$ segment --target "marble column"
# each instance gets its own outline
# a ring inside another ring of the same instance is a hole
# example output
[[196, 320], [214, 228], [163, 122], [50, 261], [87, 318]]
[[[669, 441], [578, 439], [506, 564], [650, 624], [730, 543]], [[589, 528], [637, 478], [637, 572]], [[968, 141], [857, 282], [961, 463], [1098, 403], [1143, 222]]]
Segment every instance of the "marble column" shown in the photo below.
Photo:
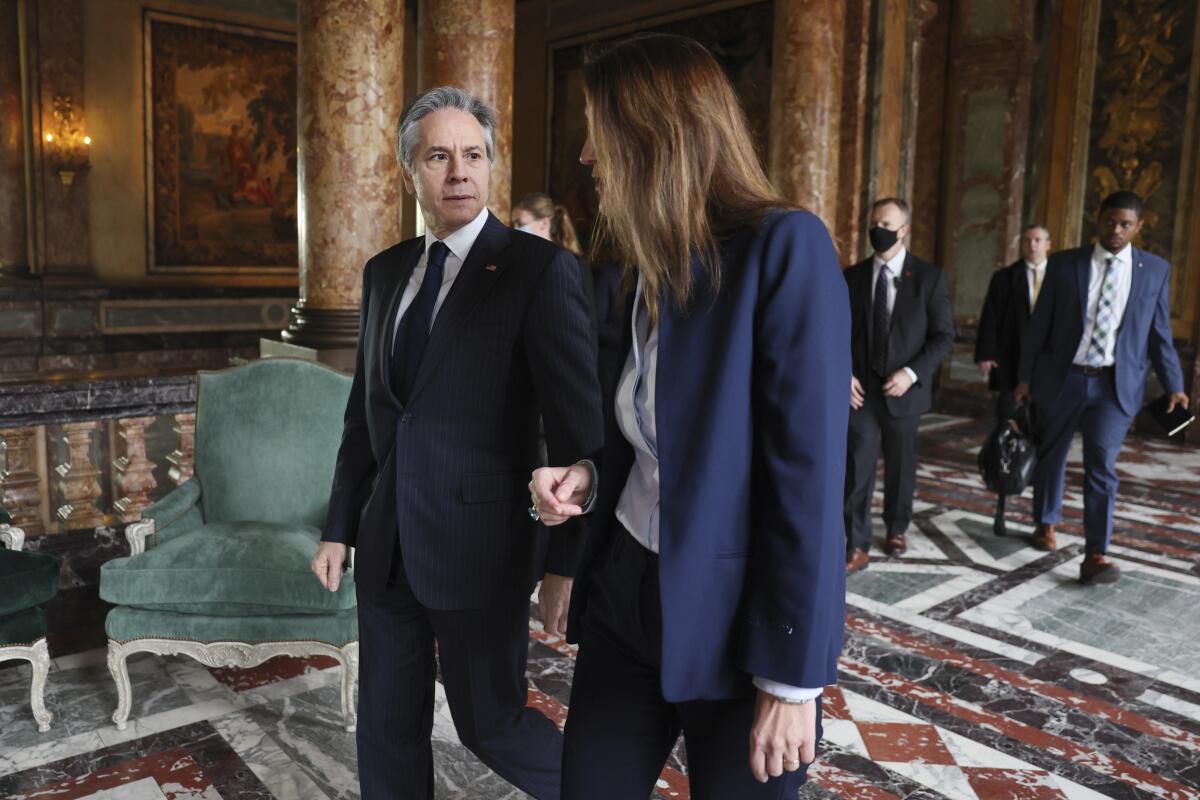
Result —
[[20, 6], [19, 0], [0, 0], [0, 275], [26, 275], [29, 270], [27, 229], [26, 166], [26, 145], [20, 36], [19, 14]]
[[352, 365], [363, 266], [370, 257], [400, 240], [400, 178], [395, 156], [395, 128], [403, 105], [403, 59], [404, 5], [403, 0], [300, 0], [298, 10], [298, 101], [300, 298], [284, 340], [319, 350], [321, 359], [337, 366]]
[[489, 208], [502, 220], [508, 222], [511, 205], [512, 100], [515, 28], [515, 0], [418, 0], [418, 85], [421, 91], [444, 85], [454, 85], [471, 92], [496, 109], [497, 126]]
[[65, 530], [93, 528], [104, 524], [104, 514], [95, 503], [104, 496], [99, 481], [100, 471], [92, 461], [91, 453], [92, 435], [99, 430], [99, 421], [64, 423], [61, 427], [68, 450], [68, 463], [58, 465], [55, 470], [59, 477], [58, 493], [62, 501], [56, 512]]
[[846, 10], [843, 0], [795, 0], [775, 3], [774, 39], [772, 54], [772, 96], [770, 120], [769, 173], [784, 196], [816, 214], [831, 228], [835, 225], [838, 202], [840, 129], [842, 93], [843, 50]]
[[113, 463], [115, 474], [114, 483], [121, 495], [113, 505], [122, 522], [133, 522], [141, 519], [141, 511], [151, 504], [150, 493], [158, 486], [153, 474], [155, 464], [146, 457], [146, 429], [156, 420], [155, 416], [118, 419], [116, 425], [123, 452]]
[[178, 438], [178, 447], [165, 458], [172, 465], [168, 471], [168, 475], [177, 485], [185, 482], [192, 477], [194, 470], [195, 426], [195, 413], [181, 413], [174, 416], [175, 423], [173, 429]]
[[0, 475], [0, 502], [13, 518], [13, 525], [24, 529], [27, 535], [39, 535], [45, 532], [41, 514], [42, 481], [38, 468], [37, 439], [41, 429], [36, 427], [24, 427], [0, 431], [0, 447], [4, 449], [5, 463], [4, 471]]

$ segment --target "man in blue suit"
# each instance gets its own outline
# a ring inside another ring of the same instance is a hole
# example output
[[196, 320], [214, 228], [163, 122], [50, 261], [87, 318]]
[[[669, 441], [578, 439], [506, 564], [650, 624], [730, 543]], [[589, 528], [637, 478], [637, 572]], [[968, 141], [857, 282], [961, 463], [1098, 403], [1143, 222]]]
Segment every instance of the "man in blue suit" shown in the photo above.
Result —
[[1084, 524], [1086, 547], [1080, 573], [1080, 583], [1111, 583], [1119, 578], [1119, 568], [1107, 559], [1118, 480], [1115, 463], [1125, 436], [1140, 407], [1149, 363], [1170, 395], [1171, 408], [1187, 405], [1179, 359], [1173, 347], [1169, 307], [1169, 263], [1130, 244], [1142, 228], [1143, 200], [1133, 192], [1119, 191], [1108, 196], [1101, 205], [1096, 245], [1054, 253], [1050, 258], [1042, 288], [1022, 344], [1018, 386], [1013, 398], [1018, 402], [1032, 395], [1040, 422], [1038, 460], [1034, 476], [1035, 549], [1055, 550], [1055, 527], [1061, 517], [1065, 464], [1075, 430], [1082, 430], [1084, 458]]

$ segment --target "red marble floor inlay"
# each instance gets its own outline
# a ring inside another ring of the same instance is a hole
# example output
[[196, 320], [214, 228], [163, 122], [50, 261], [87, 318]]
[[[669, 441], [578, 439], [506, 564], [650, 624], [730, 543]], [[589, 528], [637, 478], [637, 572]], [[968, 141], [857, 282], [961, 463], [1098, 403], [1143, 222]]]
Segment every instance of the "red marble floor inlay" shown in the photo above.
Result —
[[256, 667], [246, 669], [234, 668], [209, 668], [210, 673], [220, 682], [234, 691], [241, 692], [302, 675], [309, 672], [337, 667], [340, 663], [330, 656], [315, 656], [302, 658], [287, 656], [277, 656]]
[[19, 795], [22, 800], [73, 800], [132, 783], [149, 777], [154, 779], [168, 800], [185, 800], [199, 797], [208, 790], [215, 796], [215, 791], [200, 767], [182, 747], [176, 747], [135, 760], [103, 767], [81, 776], [40, 787], [27, 794]]
[[933, 725], [925, 724], [903, 723], [857, 722], [858, 727], [872, 760], [879, 762], [899, 762], [956, 765], [955, 761]]
[[538, 710], [562, 729], [565, 725], [567, 714], [566, 706], [551, 696], [542, 692], [531, 685], [528, 690], [527, 699], [527, 707]]
[[821, 712], [824, 720], [851, 720], [852, 717], [840, 688], [835, 686], [826, 686], [823, 692], [821, 700]]
[[961, 769], [980, 800], [1054, 800], [1066, 800], [1064, 793], [1056, 786], [1047, 772], [1039, 770], [1000, 769], [994, 768], [965, 767]]
[[1034, 747], [1051, 751], [1063, 759], [1116, 778], [1140, 790], [1173, 799], [1194, 798], [1195, 794], [1185, 786], [1148, 770], [1137, 767], [1123, 760], [1076, 744], [1062, 737], [1005, 717], [1000, 714], [974, 707], [947, 693], [912, 682], [901, 676], [862, 662], [852, 661], [843, 657], [840, 663], [843, 670], [924, 705], [948, 712], [971, 724], [992, 729], [1006, 736]]
[[845, 621], [848, 629], [864, 635], [874, 637], [946, 663], [966, 669], [995, 681], [1007, 683], [1021, 690], [1051, 698], [1068, 706], [1147, 734], [1175, 742], [1192, 750], [1200, 751], [1200, 735], [1188, 732], [1176, 726], [1149, 719], [1137, 713], [1095, 698], [1089, 697], [1045, 681], [1028, 678], [1017, 672], [963, 654], [955, 650], [926, 642], [879, 622], [869, 621], [850, 613]]
[[809, 769], [809, 778], [817, 785], [833, 793], [843, 800], [899, 800], [898, 796], [860, 776], [825, 763], [818, 759]]

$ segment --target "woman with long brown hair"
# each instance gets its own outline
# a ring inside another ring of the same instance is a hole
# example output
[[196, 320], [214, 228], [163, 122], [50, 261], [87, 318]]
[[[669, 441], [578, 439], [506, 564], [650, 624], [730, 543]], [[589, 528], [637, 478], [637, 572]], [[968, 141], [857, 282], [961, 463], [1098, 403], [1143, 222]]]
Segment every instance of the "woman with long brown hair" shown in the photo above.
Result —
[[685, 738], [692, 798], [793, 798], [820, 737], [819, 694], [834, 681], [843, 638], [845, 541], [842, 508], [850, 377], [850, 312], [847, 291], [829, 234], [820, 220], [778, 196], [763, 173], [742, 109], [724, 72], [705, 48], [687, 38], [655, 35], [631, 38], [589, 59], [584, 69], [588, 132], [580, 161], [591, 167], [600, 197], [597, 235], [623, 257], [634, 292], [626, 304], [625, 353], [598, 473], [588, 464], [537, 470], [531, 483], [533, 513], [549, 526], [589, 510], [594, 514], [570, 609], [569, 639], [580, 644], [566, 729], [562, 796], [571, 800], [647, 798], [680, 732]]

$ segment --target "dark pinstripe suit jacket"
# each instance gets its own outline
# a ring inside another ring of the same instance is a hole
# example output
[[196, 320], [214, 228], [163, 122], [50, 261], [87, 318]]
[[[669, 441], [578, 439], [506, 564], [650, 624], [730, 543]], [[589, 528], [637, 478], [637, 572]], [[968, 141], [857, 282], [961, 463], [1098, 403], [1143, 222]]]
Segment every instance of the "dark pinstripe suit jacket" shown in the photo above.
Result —
[[[407, 577], [418, 600], [426, 607], [447, 610], [485, 607], [507, 593], [528, 593], [541, 564], [534, 565], [538, 530], [527, 514], [529, 474], [538, 464], [538, 416], [542, 415], [551, 464], [567, 464], [596, 456], [602, 441], [602, 418], [590, 319], [575, 257], [539, 237], [511, 230], [490, 215], [437, 315], [407, 406], [400, 404], [391, 386], [389, 359], [396, 312], [404, 287], [424, 248], [424, 238], [411, 239], [373, 256], [364, 269], [356, 365], [323, 539], [356, 546], [355, 580], [361, 592], [378, 593], [386, 584], [395, 546], [399, 544]], [[581, 527], [568, 525], [552, 531], [544, 569], [557, 574], [573, 575], [582, 541]]]

